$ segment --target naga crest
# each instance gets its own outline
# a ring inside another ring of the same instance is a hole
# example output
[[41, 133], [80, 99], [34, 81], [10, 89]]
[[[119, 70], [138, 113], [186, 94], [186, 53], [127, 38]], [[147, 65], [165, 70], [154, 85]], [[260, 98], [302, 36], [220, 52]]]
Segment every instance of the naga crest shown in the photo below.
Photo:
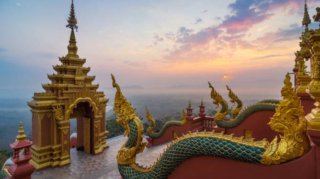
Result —
[[238, 115], [241, 110], [243, 105], [242, 102], [236, 94], [232, 91], [228, 85], [226, 86], [228, 91], [229, 91], [228, 95], [230, 99], [230, 102], [236, 104], [234, 103], [238, 104], [232, 109], [232, 116], [234, 117]]
[[146, 112], [146, 118], [150, 125], [149, 126], [147, 129], [147, 133], [152, 133], [156, 132], [154, 130], [156, 126], [156, 124], [155, 120], [152, 115], [150, 111], [149, 111], [147, 107], [145, 108]]
[[307, 126], [306, 120], [305, 120], [303, 107], [301, 106], [299, 97], [295, 93], [292, 87], [289, 74], [287, 74], [284, 82], [284, 86], [281, 91], [283, 99], [279, 104], [274, 115], [268, 124], [270, 125], [271, 129], [284, 135], [280, 136], [280, 140], [278, 143], [278, 137], [274, 138], [267, 148], [265, 153], [263, 156], [263, 163], [268, 164], [277, 164], [302, 156], [310, 148], [308, 139], [305, 133]]
[[[130, 104], [122, 93], [119, 85], [117, 84], [115, 79], [113, 75], [111, 75], [112, 77], [112, 84], [115, 89], [116, 87], [116, 92], [114, 102], [114, 110], [117, 116], [117, 122], [125, 129], [124, 136], [128, 136], [133, 133], [136, 134], [135, 136], [123, 145], [119, 151], [117, 156], [117, 160], [119, 164], [130, 164], [135, 163], [136, 157], [137, 154], [142, 152], [144, 149], [146, 145], [146, 143], [142, 142], [143, 136], [143, 126], [140, 120], [137, 116], [134, 109], [131, 104]], [[131, 130], [129, 126], [135, 126]]]
[[221, 106], [221, 107], [220, 111], [215, 114], [214, 119], [218, 121], [221, 120], [223, 120], [226, 115], [227, 115], [227, 111], [228, 107], [227, 103], [222, 97], [214, 88], [211, 84], [212, 83], [208, 82], [209, 86], [210, 89], [211, 87], [211, 98], [213, 99], [213, 103], [218, 107]]

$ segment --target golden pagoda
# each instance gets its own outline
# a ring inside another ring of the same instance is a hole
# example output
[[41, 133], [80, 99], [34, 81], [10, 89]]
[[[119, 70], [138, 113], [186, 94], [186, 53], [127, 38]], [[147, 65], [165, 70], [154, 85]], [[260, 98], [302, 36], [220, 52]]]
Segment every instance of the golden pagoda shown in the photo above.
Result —
[[71, 33], [69, 42], [67, 55], [59, 58], [61, 64], [52, 66], [56, 73], [47, 76], [51, 83], [41, 85], [46, 92], [38, 93], [34, 93], [33, 100], [27, 104], [31, 107], [32, 115], [32, 138], [33, 142], [32, 149], [32, 158], [31, 163], [38, 169], [53, 166], [62, 166], [70, 163], [70, 118], [77, 118], [77, 149], [82, 150], [90, 154], [97, 154], [102, 152], [107, 146], [106, 139], [107, 137], [105, 112], [108, 99], [105, 96], [103, 92], [97, 91], [99, 84], [92, 84], [96, 76], [88, 76], [90, 68], [84, 66], [86, 59], [79, 57], [77, 53], [78, 49], [76, 43], [75, 31], [78, 28], [75, 13], [73, 0], [72, 1], [67, 27], [71, 29]]

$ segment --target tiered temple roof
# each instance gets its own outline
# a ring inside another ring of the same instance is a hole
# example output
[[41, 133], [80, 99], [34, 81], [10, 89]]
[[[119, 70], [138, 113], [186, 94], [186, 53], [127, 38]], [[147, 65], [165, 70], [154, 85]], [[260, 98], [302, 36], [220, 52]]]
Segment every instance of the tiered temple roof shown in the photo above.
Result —
[[[61, 63], [53, 66], [55, 73], [51, 74], [48, 74], [48, 78], [50, 81], [50, 83], [44, 84], [42, 86], [46, 93], [35, 93], [33, 99], [38, 100], [62, 99], [70, 94], [83, 88], [86, 88], [93, 91], [97, 90], [99, 86], [98, 84], [93, 84], [94, 79], [95, 81], [95, 76], [87, 75], [90, 71], [90, 67], [85, 67], [86, 58], [80, 58], [77, 53], [78, 49], [76, 39], [75, 32], [78, 28], [77, 21], [74, 10], [74, 5], [72, 1], [67, 27], [71, 29], [71, 31], [68, 48], [68, 53], [64, 56], [58, 58]], [[98, 97], [104, 97], [103, 93], [97, 93], [103, 96]], [[31, 105], [35, 100], [29, 104]]]

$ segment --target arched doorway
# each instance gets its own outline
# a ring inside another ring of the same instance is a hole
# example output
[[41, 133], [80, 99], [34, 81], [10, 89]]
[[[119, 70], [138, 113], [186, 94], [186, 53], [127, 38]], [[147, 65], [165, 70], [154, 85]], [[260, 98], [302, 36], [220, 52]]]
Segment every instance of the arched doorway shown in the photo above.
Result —
[[[87, 102], [79, 102], [75, 107], [72, 112], [70, 116], [70, 122], [73, 117], [76, 121], [76, 144], [75, 146], [77, 150], [82, 151], [89, 154], [94, 154], [93, 136], [93, 132], [94, 128], [93, 129], [94, 124], [93, 119], [94, 121], [94, 112], [90, 106], [91, 105]], [[70, 134], [72, 133], [70, 129]]]

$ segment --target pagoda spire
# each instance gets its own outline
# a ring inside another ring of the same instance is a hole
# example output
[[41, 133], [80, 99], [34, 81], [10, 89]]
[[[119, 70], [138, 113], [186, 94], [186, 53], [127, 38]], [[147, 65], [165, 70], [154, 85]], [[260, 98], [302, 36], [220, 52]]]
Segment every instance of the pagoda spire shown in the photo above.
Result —
[[307, 4], [307, 0], [305, 0], [304, 12], [304, 16], [302, 21], [302, 25], [306, 26], [305, 27], [306, 32], [308, 29], [308, 27], [311, 22], [310, 16], [309, 16]]
[[71, 33], [68, 48], [68, 56], [71, 56], [78, 57], [77, 52], [78, 49], [76, 45], [76, 40], [74, 30], [75, 28], [76, 30], [78, 29], [76, 15], [75, 17], [75, 12], [73, 0], [71, 0], [71, 6], [69, 16], [67, 22], [69, 23], [65, 26], [71, 29]]
[[20, 122], [20, 127], [19, 125], [18, 135], [16, 137], [16, 141], [19, 141], [20, 142], [26, 139], [26, 137], [23, 126], [21, 120]]

